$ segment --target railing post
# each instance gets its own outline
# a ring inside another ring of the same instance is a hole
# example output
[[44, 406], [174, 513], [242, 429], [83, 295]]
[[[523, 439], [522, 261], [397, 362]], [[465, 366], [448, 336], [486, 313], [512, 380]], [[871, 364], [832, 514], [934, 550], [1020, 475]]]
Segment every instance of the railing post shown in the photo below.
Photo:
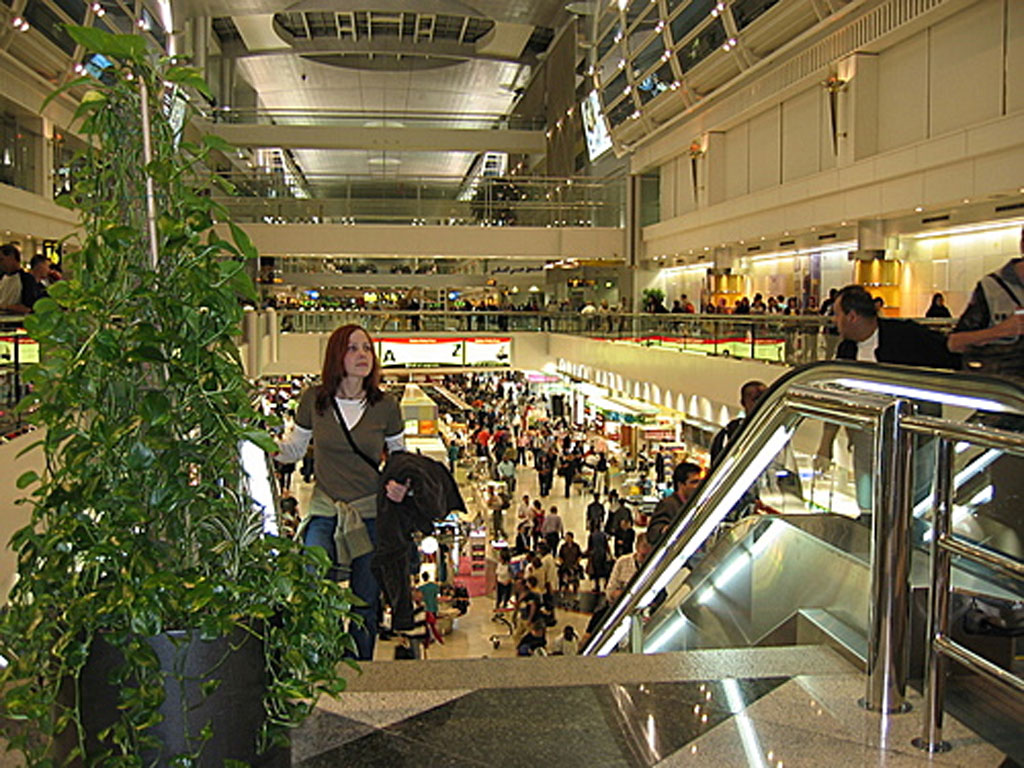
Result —
[[643, 653], [643, 649], [644, 625], [640, 614], [637, 610], [629, 616], [629, 649], [631, 654], [639, 654]]
[[266, 311], [266, 319], [269, 338], [269, 362], [277, 362], [279, 358], [280, 325], [275, 307], [268, 307]]
[[946, 439], [939, 442], [935, 487], [935, 497], [932, 522], [931, 567], [927, 642], [925, 652], [924, 714], [922, 735], [912, 740], [912, 744], [920, 749], [933, 753], [949, 751], [952, 745], [942, 739], [942, 730], [947, 661], [946, 656], [935, 648], [935, 641], [949, 634], [950, 577], [952, 553], [940, 544], [950, 532], [953, 492], [954, 442]]
[[905, 698], [909, 651], [911, 478], [913, 463], [911, 435], [902, 428], [902, 418], [912, 413], [912, 404], [904, 399], [896, 399], [882, 411], [877, 423], [874, 445], [872, 544], [872, 579], [869, 608], [868, 667], [867, 694], [861, 703], [868, 709], [888, 714], [905, 712], [911, 709]]

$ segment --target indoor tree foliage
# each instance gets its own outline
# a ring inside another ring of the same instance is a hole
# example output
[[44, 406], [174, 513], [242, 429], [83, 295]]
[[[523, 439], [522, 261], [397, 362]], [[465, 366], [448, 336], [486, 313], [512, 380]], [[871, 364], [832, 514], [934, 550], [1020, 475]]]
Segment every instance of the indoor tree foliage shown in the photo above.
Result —
[[[354, 597], [322, 577], [328, 562], [292, 541], [261, 535], [261, 519], [248, 498], [238, 448], [244, 439], [274, 449], [253, 407], [253, 391], [244, 376], [235, 343], [244, 314], [238, 297], [256, 298], [246, 266], [257, 255], [245, 233], [232, 223], [230, 242], [215, 232], [214, 222], [228, 217], [207, 193], [224, 182], [206, 169], [209, 152], [228, 148], [213, 136], [196, 143], [178, 140], [168, 106], [171, 90], [207, 92], [199, 72], [148, 52], [141, 37], [73, 27], [68, 30], [78, 44], [113, 61], [102, 82], [84, 77], [66, 87], [88, 86], [75, 117], [90, 143], [79, 159], [74, 190], [61, 202], [81, 212], [81, 247], [69, 279], [56, 283], [24, 323], [41, 348], [41, 363], [30, 371], [32, 419], [47, 432], [32, 448], [45, 451], [45, 472], [18, 478], [33, 508], [32, 523], [13, 536], [20, 576], [0, 620], [0, 652], [10, 662], [0, 678], [3, 694], [0, 714], [19, 723], [4, 723], [5, 736], [36, 765], [49, 764], [48, 741], [67, 728], [85, 748], [79, 714], [90, 702], [58, 695], [61, 684], [76, 678], [98, 633], [123, 651], [126, 663], [116, 679], [121, 689], [121, 718], [109, 733], [117, 747], [110, 754], [86, 756], [87, 761], [111, 765], [138, 765], [163, 695], [163, 675], [145, 638], [169, 630], [195, 630], [205, 639], [226, 638], [239, 628], [264, 638], [267, 680], [262, 746], [278, 743], [308, 714], [320, 692], [335, 693], [345, 686], [337, 665], [352, 642], [339, 626]], [[156, 200], [157, 253], [154, 266], [147, 232], [146, 175], [151, 176]], [[140, 111], [144, 92], [152, 127], [152, 161], [144, 163]], [[193, 756], [181, 756], [177, 764], [191, 765]]]

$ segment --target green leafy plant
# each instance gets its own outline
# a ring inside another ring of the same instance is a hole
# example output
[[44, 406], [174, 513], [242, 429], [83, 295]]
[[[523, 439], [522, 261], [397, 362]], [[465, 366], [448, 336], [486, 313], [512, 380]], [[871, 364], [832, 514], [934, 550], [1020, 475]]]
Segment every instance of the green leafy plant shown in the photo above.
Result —
[[648, 288], [643, 290], [642, 296], [644, 311], [650, 311], [650, 308], [661, 305], [666, 297], [664, 291], [659, 288]]
[[[230, 241], [219, 235], [215, 223], [229, 218], [208, 192], [226, 183], [206, 169], [209, 152], [228, 148], [215, 136], [192, 142], [182, 139], [171, 95], [207, 91], [199, 72], [148, 52], [141, 38], [73, 26], [67, 30], [79, 45], [114, 62], [102, 82], [84, 77], [65, 88], [88, 87], [75, 116], [88, 141], [74, 190], [61, 202], [80, 211], [80, 245], [69, 279], [56, 283], [24, 323], [41, 348], [41, 361], [28, 375], [34, 391], [22, 405], [44, 431], [31, 449], [45, 452], [45, 470], [18, 478], [33, 509], [32, 522], [13, 536], [20, 575], [0, 620], [0, 651], [9, 664], [0, 677], [5, 736], [34, 765], [51, 764], [50, 740], [63, 731], [79, 746], [70, 753], [104, 765], [138, 765], [154, 738], [146, 729], [159, 720], [165, 675], [145, 638], [170, 630], [191, 630], [205, 639], [226, 638], [241, 630], [263, 640], [266, 665], [265, 723], [258, 737], [263, 748], [282, 743], [323, 694], [343, 690], [339, 661], [354, 644], [341, 627], [356, 598], [323, 578], [328, 560], [292, 541], [264, 535], [240, 462], [239, 445], [247, 440], [273, 451], [273, 443], [260, 424], [234, 342], [245, 312], [239, 298], [257, 298], [247, 268], [257, 254], [244, 231], [229, 223]], [[107, 735], [106, 753], [86, 755], [80, 696], [61, 695], [60, 688], [77, 679], [97, 635], [122, 651], [125, 662], [117, 674], [121, 715]], [[141, 127], [143, 109], [152, 127], [148, 161]], [[179, 758], [177, 764], [192, 765], [202, 747]], [[202, 690], [216, 689], [215, 674]]]

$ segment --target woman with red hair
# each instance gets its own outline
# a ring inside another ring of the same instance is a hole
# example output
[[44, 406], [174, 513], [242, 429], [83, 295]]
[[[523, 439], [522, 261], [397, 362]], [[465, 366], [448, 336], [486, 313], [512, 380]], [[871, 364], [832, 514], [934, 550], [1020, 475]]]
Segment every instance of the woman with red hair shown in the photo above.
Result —
[[[380, 589], [370, 567], [376, 540], [376, 504], [380, 461], [386, 452], [404, 451], [404, 425], [396, 399], [380, 390], [381, 371], [372, 340], [366, 331], [355, 324], [339, 327], [328, 339], [320, 384], [302, 392], [295, 418], [295, 427], [281, 443], [277, 461], [287, 463], [302, 457], [313, 439], [315, 485], [307, 516], [300, 531], [306, 546], [323, 548], [336, 567], [332, 571], [333, 579], [349, 578], [351, 590], [367, 604], [355, 610], [363, 617], [363, 627], [351, 627], [359, 660], [372, 660], [377, 630], [377, 617]], [[408, 487], [391, 480], [385, 492], [396, 503], [403, 499]], [[358, 524], [360, 519], [365, 526], [365, 535]]]

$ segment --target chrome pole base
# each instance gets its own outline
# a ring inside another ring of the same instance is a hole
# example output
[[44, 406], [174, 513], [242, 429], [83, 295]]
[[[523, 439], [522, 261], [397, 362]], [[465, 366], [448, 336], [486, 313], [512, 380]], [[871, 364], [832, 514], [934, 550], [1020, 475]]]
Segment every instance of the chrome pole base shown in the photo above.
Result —
[[871, 706], [865, 697], [863, 697], [858, 699], [858, 705], [865, 710], [882, 714], [903, 714], [912, 710], [912, 705], [908, 702], [904, 701], [901, 705], [893, 709], [885, 710]]
[[952, 749], [952, 745], [948, 741], [941, 740], [935, 743], [931, 743], [924, 737], [917, 737], [911, 740], [911, 744], [918, 749], [924, 751], [931, 753], [943, 753], [948, 752]]

